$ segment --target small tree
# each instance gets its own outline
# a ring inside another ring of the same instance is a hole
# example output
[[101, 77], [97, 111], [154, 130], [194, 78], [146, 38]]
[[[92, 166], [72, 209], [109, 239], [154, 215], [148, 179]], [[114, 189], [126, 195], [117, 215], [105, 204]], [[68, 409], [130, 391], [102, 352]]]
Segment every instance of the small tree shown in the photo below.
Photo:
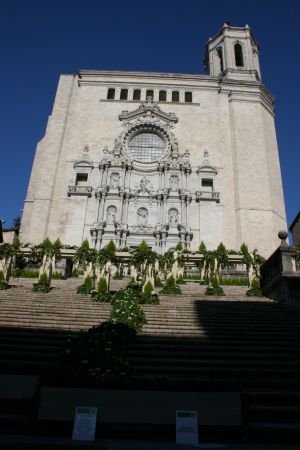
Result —
[[12, 267], [14, 263], [16, 256], [19, 252], [20, 247], [21, 245], [19, 240], [17, 240], [12, 244], [6, 243], [0, 244], [0, 271], [3, 275], [4, 281], [8, 283], [11, 273]]
[[203, 273], [205, 265], [205, 258], [207, 251], [206, 246], [203, 241], [202, 241], [200, 245], [199, 244], [198, 252], [202, 255], [202, 259], [198, 259], [200, 260], [196, 263], [199, 270], [200, 280], [204, 279], [203, 278]]
[[61, 251], [62, 245], [60, 240], [58, 238], [53, 244], [48, 237], [40, 244], [31, 247], [31, 251], [32, 251], [31, 255], [34, 260], [41, 263], [41, 266], [39, 272], [39, 278], [45, 273], [47, 277], [47, 281], [50, 287], [51, 283], [51, 279], [53, 266], [57, 260], [59, 260], [61, 256]]

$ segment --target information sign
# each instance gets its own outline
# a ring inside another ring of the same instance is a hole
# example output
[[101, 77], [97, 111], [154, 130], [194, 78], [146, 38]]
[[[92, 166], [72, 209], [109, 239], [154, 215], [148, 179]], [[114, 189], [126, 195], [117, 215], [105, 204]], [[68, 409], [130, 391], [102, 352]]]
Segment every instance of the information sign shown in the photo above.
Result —
[[176, 444], [191, 444], [198, 445], [198, 418], [197, 411], [176, 410]]
[[95, 440], [95, 436], [97, 416], [97, 407], [76, 407], [72, 439], [73, 440], [91, 441]]

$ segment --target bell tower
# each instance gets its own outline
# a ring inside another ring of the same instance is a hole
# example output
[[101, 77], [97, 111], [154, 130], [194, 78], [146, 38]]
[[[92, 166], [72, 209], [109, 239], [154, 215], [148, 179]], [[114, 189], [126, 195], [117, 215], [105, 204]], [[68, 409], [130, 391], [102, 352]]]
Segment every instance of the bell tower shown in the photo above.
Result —
[[252, 34], [250, 27], [247, 25], [244, 27], [233, 27], [226, 21], [221, 30], [214, 37], [209, 39], [207, 44], [205, 61], [206, 71], [209, 75], [216, 76], [222, 75], [228, 79], [243, 80], [261, 80], [259, 61], [259, 47]]

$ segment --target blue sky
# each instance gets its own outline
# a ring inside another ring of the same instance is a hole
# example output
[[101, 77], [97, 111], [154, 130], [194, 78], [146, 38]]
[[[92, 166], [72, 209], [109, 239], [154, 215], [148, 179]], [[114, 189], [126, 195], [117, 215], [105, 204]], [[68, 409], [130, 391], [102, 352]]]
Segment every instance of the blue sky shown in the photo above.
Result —
[[292, 221], [299, 209], [300, 167], [299, 130], [300, 126], [299, 113], [300, 97], [298, 83], [300, 68], [300, 2], [288, 0], [255, 0], [243, 2], [233, 0], [208, 2], [200, 0], [137, 0], [118, 1], [87, 0], [17, 1], [11, 0], [2, 3], [0, 21], [0, 58], [1, 119], [0, 134], [1, 140], [0, 215], [6, 222], [5, 226], [10, 226], [13, 218], [20, 214], [26, 194], [36, 144], [42, 137], [51, 111], [59, 75], [63, 73], [74, 73], [79, 69], [100, 69], [153, 71], [191, 73], [205, 73], [202, 63], [207, 39], [217, 32], [225, 20], [236, 26], [250, 25], [261, 49], [260, 56], [263, 82], [276, 98], [276, 123], [288, 224]]

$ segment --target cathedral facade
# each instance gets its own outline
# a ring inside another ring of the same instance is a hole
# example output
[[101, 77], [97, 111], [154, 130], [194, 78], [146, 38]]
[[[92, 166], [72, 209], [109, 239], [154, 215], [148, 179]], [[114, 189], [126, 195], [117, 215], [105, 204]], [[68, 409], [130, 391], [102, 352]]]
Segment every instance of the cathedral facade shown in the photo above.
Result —
[[262, 83], [259, 64], [259, 49], [249, 27], [231, 27], [226, 22], [217, 35], [208, 41], [206, 55], [206, 75], [82, 70], [75, 75], [61, 75], [52, 113], [49, 119], [45, 135], [37, 147], [24, 210], [21, 228], [21, 242], [39, 243], [47, 236], [52, 240], [58, 238], [66, 245], [79, 245], [86, 237], [94, 248], [102, 248], [112, 239], [118, 247], [135, 247], [144, 239], [153, 250], [161, 253], [174, 248], [179, 242], [189, 249], [196, 250], [202, 240], [212, 250], [222, 241], [227, 248], [238, 249], [244, 241], [252, 249], [256, 248], [266, 257], [278, 246], [277, 231], [287, 228], [274, 120], [274, 99]]

